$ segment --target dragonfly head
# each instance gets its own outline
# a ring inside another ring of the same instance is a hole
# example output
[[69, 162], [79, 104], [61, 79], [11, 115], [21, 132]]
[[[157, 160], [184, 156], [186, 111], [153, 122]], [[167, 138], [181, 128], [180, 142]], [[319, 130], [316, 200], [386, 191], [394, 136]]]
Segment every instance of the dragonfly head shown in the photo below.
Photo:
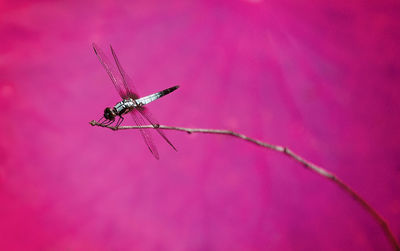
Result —
[[107, 107], [104, 111], [104, 117], [108, 120], [114, 120], [117, 115], [115, 110], [113, 108]]

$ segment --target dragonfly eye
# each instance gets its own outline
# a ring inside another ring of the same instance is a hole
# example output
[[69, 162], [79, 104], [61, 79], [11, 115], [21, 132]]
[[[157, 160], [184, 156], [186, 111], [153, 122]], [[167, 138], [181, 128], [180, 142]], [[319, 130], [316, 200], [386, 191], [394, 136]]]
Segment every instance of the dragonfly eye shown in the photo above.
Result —
[[114, 120], [114, 119], [116, 116], [115, 112], [109, 107], [107, 107], [104, 111], [104, 117], [109, 120]]

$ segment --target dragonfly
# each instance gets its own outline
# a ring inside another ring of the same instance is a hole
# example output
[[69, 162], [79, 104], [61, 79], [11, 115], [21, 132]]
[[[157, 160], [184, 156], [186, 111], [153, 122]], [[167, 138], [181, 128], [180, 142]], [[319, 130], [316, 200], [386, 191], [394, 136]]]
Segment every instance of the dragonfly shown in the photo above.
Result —
[[172, 144], [160, 128], [160, 124], [158, 122], [144, 105], [146, 105], [178, 89], [178, 85], [174, 86], [150, 95], [142, 97], [139, 96], [134, 87], [132, 79], [127, 74], [122, 67], [112, 46], [110, 45], [111, 52], [117, 68], [115, 67], [100, 48], [94, 43], [92, 45], [95, 53], [103, 67], [104, 67], [114, 86], [122, 100], [113, 107], [105, 107], [104, 114], [99, 121], [102, 125], [112, 125], [118, 116], [115, 127], [118, 128], [124, 120], [123, 115], [130, 114], [138, 128], [148, 148], [155, 158], [159, 160], [159, 153], [152, 139], [151, 133], [148, 128], [142, 128], [145, 124], [146, 119], [152, 126], [171, 147], [177, 152], [177, 148]]

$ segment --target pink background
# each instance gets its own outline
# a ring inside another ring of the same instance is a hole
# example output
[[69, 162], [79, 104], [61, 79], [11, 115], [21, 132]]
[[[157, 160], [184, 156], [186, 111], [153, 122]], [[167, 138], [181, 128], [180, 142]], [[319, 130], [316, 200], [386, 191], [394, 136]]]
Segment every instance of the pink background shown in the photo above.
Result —
[[[162, 124], [191, 127], [231, 129], [270, 143], [284, 145], [339, 176], [357, 191], [388, 220], [396, 236], [400, 239], [400, 117], [400, 73], [399, 69], [400, 1], [293, 1], [126, 1], [16, 1], [0, 2], [0, 102], [1, 110], [0, 139], [0, 250], [391, 250], [378, 224], [356, 203], [336, 186], [284, 156], [234, 138], [217, 135], [190, 135], [180, 132], [166, 132], [179, 151], [175, 152], [158, 136], [154, 137], [162, 159], [156, 161], [145, 146], [138, 131], [113, 131], [90, 126], [88, 122], [99, 117], [106, 106], [114, 105], [120, 99], [90, 46], [95, 41], [109, 54], [108, 45], [112, 44], [127, 72], [132, 76], [141, 96], [178, 84], [181, 89], [147, 106]], [[125, 125], [134, 124], [127, 118]]]

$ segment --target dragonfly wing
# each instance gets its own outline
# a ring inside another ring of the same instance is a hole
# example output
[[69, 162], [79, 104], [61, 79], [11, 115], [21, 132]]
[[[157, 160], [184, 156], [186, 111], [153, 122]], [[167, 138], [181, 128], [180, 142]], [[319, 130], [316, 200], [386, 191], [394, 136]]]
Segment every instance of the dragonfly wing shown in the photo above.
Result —
[[[139, 128], [139, 130], [144, 140], [150, 151], [154, 156], [157, 159], [159, 159], [159, 156], [158, 151], [152, 139], [152, 137], [148, 128]], [[146, 124], [143, 118], [139, 113], [138, 111], [134, 110], [129, 113], [132, 117], [137, 126], [141, 127]]]
[[111, 45], [110, 44], [110, 48], [116, 64], [119, 71], [122, 77], [124, 87], [129, 97], [133, 98], [131, 99], [136, 99], [139, 97], [134, 87], [132, 79], [127, 75], [119, 61], [116, 54]]
[[148, 109], [142, 106], [136, 108], [143, 116], [144, 117], [152, 124], [155, 129], [164, 139], [176, 152], [177, 150], [175, 147], [168, 139], [161, 129], [159, 129], [159, 124], [158, 122], [149, 111]]
[[111, 62], [100, 48], [94, 43], [92, 45], [95, 53], [97, 56], [100, 62], [103, 66], [108, 74], [120, 96], [124, 99], [128, 98], [128, 93], [125, 87], [124, 82], [120, 75]]

